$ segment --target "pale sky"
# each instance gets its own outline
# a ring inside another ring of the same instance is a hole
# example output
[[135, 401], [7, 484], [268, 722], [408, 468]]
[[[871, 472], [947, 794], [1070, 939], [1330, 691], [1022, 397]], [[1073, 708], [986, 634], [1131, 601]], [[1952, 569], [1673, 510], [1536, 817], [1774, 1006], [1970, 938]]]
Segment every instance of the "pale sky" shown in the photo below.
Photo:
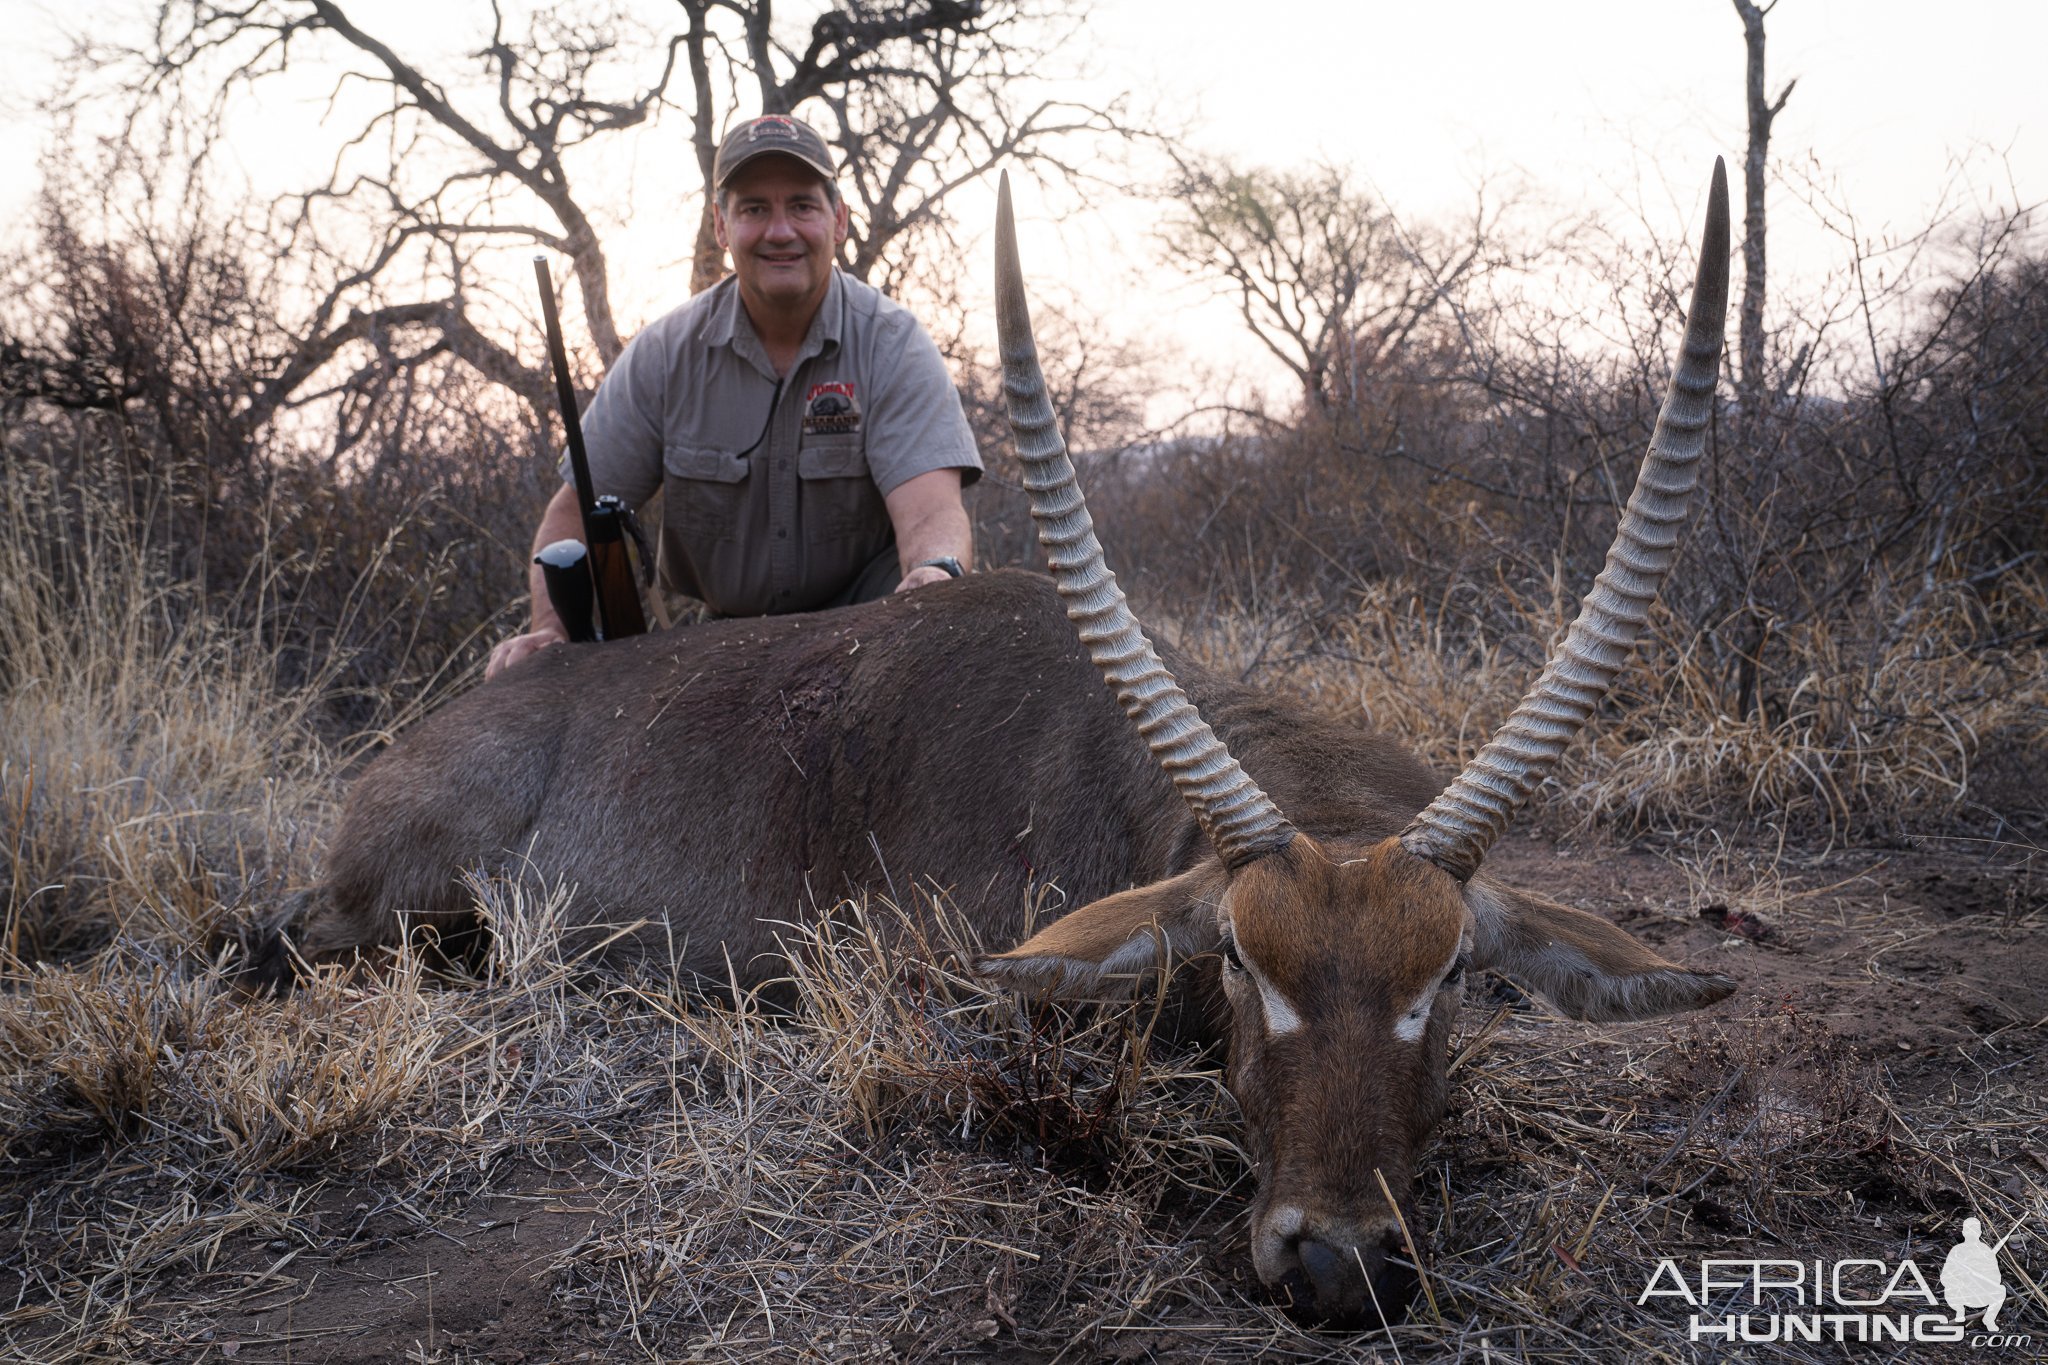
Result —
[[[1192, 146], [1277, 166], [1323, 160], [1343, 165], [1414, 222], [1459, 210], [1483, 176], [1531, 190], [1548, 210], [1629, 217], [1638, 201], [1662, 237], [1693, 235], [1713, 155], [1724, 154], [1738, 178], [1744, 135], [1741, 25], [1726, 0], [1583, 0], [1567, 5], [1494, 0], [1432, 4], [1305, 0], [1101, 0], [1090, 7], [1073, 54], [1090, 68], [1073, 92], [1097, 100], [1125, 90], [1187, 128]], [[1783, 168], [1817, 159], [1870, 234], [1924, 224], [1958, 155], [1974, 157], [1965, 196], [2028, 202], [2048, 195], [2048, 141], [2041, 126], [2048, 6], [2036, 0], [1957, 0], [1938, 6], [1895, 0], [1783, 0], [1769, 18], [1771, 92], [1795, 75], [1800, 82], [1774, 133], [1773, 160]], [[1185, 342], [1211, 362], [1269, 385], [1279, 374], [1240, 333], [1230, 310], [1160, 268], [1151, 233], [1157, 207], [1107, 199], [1058, 229], [1025, 234], [1027, 274], [1083, 287], [1110, 310], [1112, 331]], [[687, 155], [684, 120], [675, 117], [608, 169], [598, 209], [624, 226], [611, 245], [621, 321], [643, 322], [684, 297], [690, 216], [677, 210]], [[38, 0], [0, 0], [8, 43], [0, 52], [0, 211], [12, 227], [33, 191], [34, 157], [44, 134], [27, 101], [44, 85], [61, 28], [81, 24], [83, 11]], [[238, 156], [258, 182], [295, 173], [328, 88], [310, 73], [255, 126], [236, 132]], [[353, 0], [349, 13], [408, 53], [466, 51], [462, 0]], [[1771, 219], [1773, 279], [1795, 289], [1838, 263], [1841, 249], [1780, 193]], [[992, 215], [993, 187], [960, 198], [956, 210], [971, 234]], [[102, 0], [90, 9], [100, 32], [149, 6]], [[649, 0], [643, 11], [650, 26], [671, 27], [674, 6]]]

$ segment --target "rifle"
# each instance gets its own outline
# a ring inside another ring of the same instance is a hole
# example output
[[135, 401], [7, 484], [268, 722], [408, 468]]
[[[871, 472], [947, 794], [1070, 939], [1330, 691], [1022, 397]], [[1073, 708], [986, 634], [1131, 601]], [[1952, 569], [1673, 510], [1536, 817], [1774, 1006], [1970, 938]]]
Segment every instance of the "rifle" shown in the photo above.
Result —
[[584, 536], [584, 541], [562, 540], [545, 547], [534, 559], [542, 568], [548, 596], [572, 642], [620, 639], [647, 631], [630, 545], [640, 540], [630, 512], [615, 495], [595, 496], [546, 257], [535, 255], [534, 265]]

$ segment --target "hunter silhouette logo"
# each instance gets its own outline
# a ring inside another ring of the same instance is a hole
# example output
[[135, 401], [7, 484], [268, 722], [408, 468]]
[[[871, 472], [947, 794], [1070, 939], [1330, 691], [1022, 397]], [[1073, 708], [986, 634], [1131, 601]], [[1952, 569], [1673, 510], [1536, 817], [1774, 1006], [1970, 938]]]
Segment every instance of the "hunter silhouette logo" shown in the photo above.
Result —
[[[1687, 1329], [1689, 1339], [1747, 1343], [1832, 1341], [1837, 1343], [1944, 1342], [1976, 1348], [2011, 1348], [2031, 1345], [2031, 1335], [2002, 1329], [1997, 1319], [2008, 1298], [1999, 1258], [2025, 1222], [2024, 1218], [1994, 1245], [1984, 1242], [1982, 1221], [1972, 1216], [1961, 1223], [1961, 1239], [1948, 1252], [1938, 1273], [1939, 1295], [1916, 1261], [1857, 1258], [1840, 1260], [1704, 1259], [1690, 1276], [1671, 1259], [1659, 1260], [1637, 1301], [1640, 1307], [1661, 1299], [1680, 1299], [1692, 1310]], [[1981, 1313], [1981, 1329], [1973, 1330], [1970, 1320]]]
[[1948, 1253], [1939, 1278], [1945, 1300], [1961, 1322], [1976, 1310], [1983, 1309], [1983, 1325], [1987, 1332], [1998, 1332], [1996, 1315], [2005, 1302], [2006, 1294], [1998, 1264], [1998, 1254], [2012, 1237], [2010, 1232], [1994, 1246], [1986, 1247], [1981, 1240], [1981, 1222], [1972, 1216], [1962, 1223], [1963, 1240]]

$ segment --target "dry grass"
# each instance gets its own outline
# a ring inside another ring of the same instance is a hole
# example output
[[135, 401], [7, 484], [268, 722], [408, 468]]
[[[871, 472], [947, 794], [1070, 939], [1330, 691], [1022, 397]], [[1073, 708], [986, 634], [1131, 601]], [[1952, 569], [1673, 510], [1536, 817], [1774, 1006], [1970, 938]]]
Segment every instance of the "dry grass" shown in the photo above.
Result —
[[[988, 996], [956, 966], [973, 935], [943, 897], [830, 905], [790, 931], [789, 1009], [685, 998], [665, 972], [565, 959], [561, 931], [573, 889], [522, 880], [471, 884], [498, 947], [484, 980], [445, 984], [405, 957], [371, 980], [326, 976], [286, 1000], [245, 999], [224, 986], [220, 931], [302, 882], [337, 787], [337, 752], [314, 733], [311, 693], [279, 689], [262, 653], [203, 617], [137, 546], [88, 535], [66, 565], [17, 518], [1, 528], [0, 855], [9, 899], [0, 966], [0, 1272], [0, 1355], [42, 1361], [215, 1357], [242, 1323], [313, 1292], [316, 1264], [371, 1266], [493, 1191], [591, 1209], [590, 1232], [537, 1254], [562, 1327], [528, 1349], [624, 1359], [1366, 1359], [1691, 1359], [1682, 1336], [1633, 1302], [1654, 1258], [1797, 1244], [1805, 1255], [1889, 1254], [1971, 1209], [2001, 1225], [2048, 1212], [2048, 1164], [2026, 1164], [2048, 1106], [1984, 1047], [1941, 1103], [1910, 1105], [1819, 1022], [1789, 1009], [1692, 1023], [1587, 1031], [1476, 988], [1457, 1042], [1452, 1115], [1423, 1172], [1430, 1299], [1391, 1338], [1305, 1333], [1269, 1304], [1250, 1275], [1243, 1217], [1252, 1188], [1213, 1062], [1160, 1039], [1151, 1008], [1060, 1014]], [[1388, 607], [1360, 615], [1354, 645], [1370, 672], [1297, 665], [1289, 683], [1415, 736], [1446, 759], [1474, 744], [1519, 688], [1528, 641], [1457, 645]], [[1684, 914], [1720, 900], [1777, 920], [1801, 894], [1788, 877], [1700, 846]], [[1565, 777], [1570, 801], [1641, 762], [1601, 748]], [[286, 1318], [264, 1348], [316, 1360], [332, 1337]], [[413, 1359], [478, 1359], [429, 1329]], [[1845, 802], [1885, 789], [1868, 775], [1836, 781]], [[1952, 782], [1908, 775], [1937, 806], [1955, 799]], [[1972, 720], [1978, 745], [2018, 721]]]
[[349, 1248], [307, 1210], [332, 1188], [429, 1224], [532, 1164], [597, 1210], [592, 1233], [554, 1259], [554, 1298], [608, 1354], [701, 1360], [950, 1357], [983, 1343], [1031, 1358], [1352, 1359], [1379, 1347], [1407, 1358], [1689, 1360], [1672, 1325], [1634, 1305], [1647, 1265], [1707, 1254], [1889, 1255], [1973, 1210], [2001, 1228], [2048, 1203], [2044, 1172], [2010, 1160], [2048, 1118], [2040, 1093], [1988, 1080], [1911, 1114], [1890, 1099], [1873, 1068], [1794, 1010], [1694, 1025], [1590, 1030], [1476, 999], [1457, 1040], [1453, 1114], [1423, 1173], [1432, 1301], [1389, 1340], [1303, 1332], [1267, 1303], [1248, 1274], [1243, 1217], [1252, 1186], [1235, 1148], [1232, 1106], [1204, 1060], [1147, 1038], [1145, 1008], [1058, 1020], [980, 992], [922, 926], [950, 922], [945, 905], [848, 904], [793, 931], [798, 1002], [789, 1014], [680, 999], [662, 976], [564, 963], [555, 947], [562, 893], [506, 882], [478, 888], [481, 906], [518, 950], [481, 983], [438, 990], [409, 963], [365, 986], [328, 978], [284, 1003], [236, 999], [215, 978], [128, 951], [14, 977], [0, 1022], [7, 1263], [32, 1270], [0, 1336], [34, 1359], [128, 1358], [193, 1349], [237, 1306], [277, 1290], [252, 1268]]
[[24, 962], [96, 946], [123, 934], [190, 947], [215, 935], [230, 910], [305, 874], [324, 810], [331, 757], [308, 723], [323, 686], [278, 687], [273, 655], [200, 611], [197, 592], [166, 574], [166, 557], [135, 541], [128, 518], [86, 496], [82, 506], [42, 479], [33, 460], [9, 460], [0, 476], [0, 778], [0, 883], [9, 897], [0, 947]]
[[[1724, 683], [1668, 614], [1659, 609], [1637, 660], [1585, 738], [1567, 753], [1544, 804], [1554, 824], [1693, 833], [1734, 819], [1834, 838], [1996, 826], [1977, 779], [1988, 757], [2041, 754], [2048, 741], [2048, 579], [2012, 578], [1989, 602], [1961, 584], [1940, 585], [1904, 605], [1872, 602], [1849, 616], [1791, 628], [1774, 640], [1775, 674], [1786, 682], [1766, 708], [1738, 718], [1723, 710]], [[1502, 599], [1494, 607], [1430, 606], [1411, 586], [1392, 579], [1361, 590], [1355, 610], [1312, 647], [1291, 653], [1273, 648], [1270, 611], [1256, 618], [1226, 611], [1178, 634], [1197, 658], [1233, 672], [1258, 659], [1262, 678], [1328, 709], [1354, 712], [1447, 769], [1469, 760], [1518, 701], [1577, 605], [1559, 596]]]

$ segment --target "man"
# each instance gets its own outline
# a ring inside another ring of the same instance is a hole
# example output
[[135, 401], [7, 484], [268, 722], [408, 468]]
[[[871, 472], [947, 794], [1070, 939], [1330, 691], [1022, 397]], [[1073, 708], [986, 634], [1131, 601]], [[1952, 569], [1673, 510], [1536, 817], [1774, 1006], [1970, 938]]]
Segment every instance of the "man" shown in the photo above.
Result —
[[[960, 489], [980, 476], [981, 464], [959, 400], [933, 342], [907, 311], [834, 267], [849, 224], [828, 147], [816, 130], [793, 118], [771, 114], [739, 125], [722, 141], [714, 165], [716, 239], [732, 256], [735, 274], [644, 329], [621, 353], [583, 419], [594, 489], [636, 507], [664, 491], [658, 562], [664, 582], [726, 616], [781, 614], [864, 601], [958, 576], [971, 557], [971, 537]], [[487, 677], [566, 637], [537, 567], [531, 571], [532, 627], [493, 650]], [[535, 534], [535, 547], [582, 535], [576, 496], [566, 474]]]

